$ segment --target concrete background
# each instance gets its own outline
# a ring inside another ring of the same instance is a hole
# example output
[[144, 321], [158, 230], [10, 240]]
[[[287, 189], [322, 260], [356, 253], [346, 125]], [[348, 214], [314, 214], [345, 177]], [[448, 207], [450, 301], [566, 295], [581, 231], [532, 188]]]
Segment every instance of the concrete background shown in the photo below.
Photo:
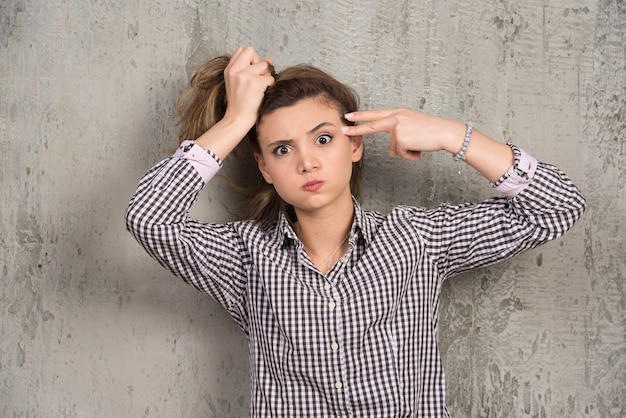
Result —
[[[176, 127], [171, 115], [178, 96], [196, 65], [209, 57], [250, 43], [281, 67], [302, 62], [316, 64], [359, 90], [364, 108], [405, 106], [448, 117], [474, 121], [477, 128], [501, 140], [518, 143], [545, 161], [562, 166], [585, 192], [590, 208], [579, 224], [564, 238], [501, 265], [455, 278], [446, 284], [441, 303], [441, 346], [447, 368], [449, 405], [455, 417], [626, 417], [626, 230], [626, 3], [620, 0], [510, 0], [384, 1], [364, 0], [263, 2], [202, 0], [68, 1], [4, 0], [0, 6], [0, 365], [0, 417], [245, 417], [248, 403], [247, 350], [243, 336], [215, 302], [175, 279], [148, 258], [125, 231], [122, 214], [141, 174], [176, 146]], [[430, 155], [419, 165], [388, 158], [384, 138], [371, 138], [367, 142], [365, 207], [385, 211], [398, 202], [430, 206], [442, 201], [477, 200], [491, 194], [484, 181], [465, 166], [453, 164], [448, 155]], [[233, 200], [218, 181], [210, 186], [193, 214], [203, 219], [221, 221], [231, 218], [221, 204]], [[243, 163], [234, 162], [226, 170], [237, 173]]]

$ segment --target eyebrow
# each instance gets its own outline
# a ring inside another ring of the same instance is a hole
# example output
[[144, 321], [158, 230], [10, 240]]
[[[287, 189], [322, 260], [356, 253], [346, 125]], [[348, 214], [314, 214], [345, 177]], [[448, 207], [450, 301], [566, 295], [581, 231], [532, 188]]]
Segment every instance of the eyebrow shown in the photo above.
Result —
[[[292, 144], [294, 141], [291, 139], [280, 139], [282, 140], [278, 140], [274, 141], [267, 145], [267, 148], [273, 149], [279, 146]], [[311, 134], [312, 134], [324, 127], [329, 126], [336, 126], [332, 123], [327, 121], [324, 121], [315, 126], [306, 133]]]
[[322, 122], [317, 125], [307, 132], [310, 134], [314, 133], [315, 132], [326, 126], [334, 126], [332, 127], [336, 126], [330, 122], [324, 121], [326, 122]]

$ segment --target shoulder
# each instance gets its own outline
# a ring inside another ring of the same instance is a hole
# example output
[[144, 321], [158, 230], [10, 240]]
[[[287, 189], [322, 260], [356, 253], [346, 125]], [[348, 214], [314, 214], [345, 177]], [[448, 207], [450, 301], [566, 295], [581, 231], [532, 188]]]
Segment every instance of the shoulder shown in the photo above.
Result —
[[488, 200], [478, 204], [472, 203], [451, 204], [447, 202], [442, 202], [438, 206], [431, 208], [416, 206], [400, 205], [395, 207], [388, 216], [387, 222], [391, 223], [397, 228], [411, 229], [420, 236], [427, 237], [434, 237], [443, 233], [450, 234], [453, 229], [467, 223], [472, 217], [482, 216], [481, 213], [492, 210], [491, 207], [492, 203]]
[[410, 206], [400, 205], [394, 207], [389, 213], [385, 214], [375, 211], [371, 211], [363, 210], [360, 222], [366, 237], [373, 239], [375, 235], [385, 231], [394, 235], [401, 231], [407, 232], [408, 229], [413, 229], [413, 222], [416, 217], [424, 217], [427, 212], [426, 208]]
[[229, 223], [229, 227], [238, 235], [246, 247], [258, 247], [256, 248], [267, 246], [274, 247], [278, 247], [282, 246], [284, 239], [280, 229], [276, 224], [266, 225], [260, 223], [256, 221], [248, 220], [242, 220]]

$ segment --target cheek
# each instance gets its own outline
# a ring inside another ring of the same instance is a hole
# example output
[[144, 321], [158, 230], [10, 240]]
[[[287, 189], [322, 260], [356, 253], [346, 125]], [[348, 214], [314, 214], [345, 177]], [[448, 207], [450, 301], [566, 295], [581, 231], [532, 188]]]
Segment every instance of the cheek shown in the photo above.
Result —
[[342, 152], [336, 153], [333, 157], [333, 164], [336, 164], [337, 167], [344, 167], [348, 170], [352, 170], [351, 169], [353, 161], [353, 157], [352, 148], [345, 147], [340, 151]]
[[285, 167], [286, 165], [284, 159], [280, 159], [272, 158], [272, 155], [265, 160], [266, 162], [265, 169], [266, 167], [267, 172], [273, 175], [277, 175], [285, 171]]
[[283, 184], [290, 179], [293, 174], [288, 163], [287, 159], [275, 159], [265, 160], [266, 163], [264, 167], [265, 167], [266, 175], [271, 179], [271, 183], [276, 187], [276, 186], [280, 187], [281, 184]]

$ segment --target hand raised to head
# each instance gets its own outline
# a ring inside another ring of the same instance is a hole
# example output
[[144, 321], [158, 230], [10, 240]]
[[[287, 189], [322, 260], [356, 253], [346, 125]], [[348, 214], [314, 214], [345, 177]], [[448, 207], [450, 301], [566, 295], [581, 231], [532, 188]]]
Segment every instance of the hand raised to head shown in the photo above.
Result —
[[227, 109], [224, 118], [234, 120], [252, 127], [256, 121], [258, 109], [266, 89], [274, 83], [274, 79], [271, 74], [272, 68], [272, 62], [270, 58], [262, 60], [252, 46], [240, 47], [235, 50], [224, 73], [227, 96]]

